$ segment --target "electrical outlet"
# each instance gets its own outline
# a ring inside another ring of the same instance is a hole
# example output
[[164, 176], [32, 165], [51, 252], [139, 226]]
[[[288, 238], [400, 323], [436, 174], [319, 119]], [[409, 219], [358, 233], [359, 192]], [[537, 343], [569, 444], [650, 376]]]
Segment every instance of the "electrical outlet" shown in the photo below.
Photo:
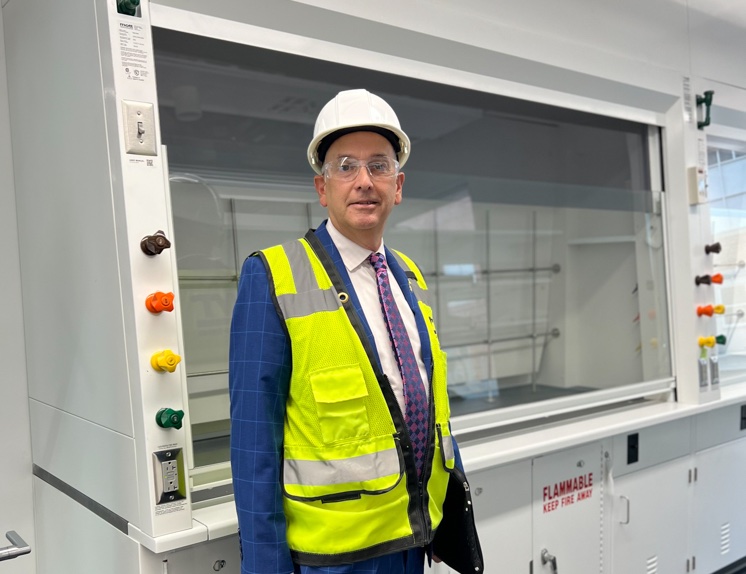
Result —
[[153, 453], [153, 459], [155, 496], [156, 504], [162, 504], [184, 499], [186, 498], [186, 488], [183, 474], [184, 470], [183, 453], [182, 449], [176, 448]]
[[161, 463], [163, 483], [163, 492], [166, 493], [178, 491], [178, 483], [179, 479], [178, 474], [178, 467], [175, 460], [169, 460]]

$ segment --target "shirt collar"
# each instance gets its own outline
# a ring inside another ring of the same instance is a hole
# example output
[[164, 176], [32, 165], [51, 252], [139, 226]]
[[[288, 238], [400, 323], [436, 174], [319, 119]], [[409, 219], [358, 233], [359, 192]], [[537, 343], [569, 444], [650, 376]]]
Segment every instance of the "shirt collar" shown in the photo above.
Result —
[[[335, 228], [330, 219], [327, 219], [327, 230], [331, 238], [338, 250], [348, 272], [354, 271], [368, 259], [372, 252], [366, 248], [362, 247], [343, 235]], [[383, 239], [380, 246], [377, 251], [385, 256]]]

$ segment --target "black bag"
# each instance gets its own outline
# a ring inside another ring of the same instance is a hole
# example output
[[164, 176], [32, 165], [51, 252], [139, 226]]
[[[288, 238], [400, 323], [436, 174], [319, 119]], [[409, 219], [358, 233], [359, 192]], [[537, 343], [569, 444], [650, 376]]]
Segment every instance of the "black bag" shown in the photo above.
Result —
[[443, 507], [443, 518], [437, 529], [432, 545], [433, 554], [443, 561], [451, 568], [462, 574], [480, 574], [484, 572], [483, 556], [476, 529], [470, 490], [465, 476], [457, 467], [450, 471], [445, 501]]

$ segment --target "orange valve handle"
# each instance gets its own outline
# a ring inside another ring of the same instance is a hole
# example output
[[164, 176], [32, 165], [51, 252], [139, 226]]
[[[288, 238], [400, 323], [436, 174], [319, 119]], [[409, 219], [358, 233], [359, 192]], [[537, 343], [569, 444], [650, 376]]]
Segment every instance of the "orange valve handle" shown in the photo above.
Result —
[[721, 284], [723, 283], [723, 275], [719, 273], [718, 273], [711, 276], [712, 283]]
[[713, 315], [714, 309], [712, 305], [708, 305], [706, 306], [698, 306], [697, 310], [697, 314], [700, 318], [704, 315], [710, 316], [711, 317]]
[[711, 348], [715, 346], [716, 342], [716, 338], [713, 336], [709, 336], [711, 337], [699, 337], [698, 342], [700, 348], [709, 347]]
[[157, 371], [163, 371], [174, 372], [182, 357], [167, 349], [161, 352], [153, 354], [151, 358], [151, 366]]
[[164, 311], [170, 312], [174, 310], [173, 302], [175, 297], [172, 292], [164, 293], [159, 291], [151, 294], [146, 298], [145, 304], [147, 308], [151, 313], [158, 314]]

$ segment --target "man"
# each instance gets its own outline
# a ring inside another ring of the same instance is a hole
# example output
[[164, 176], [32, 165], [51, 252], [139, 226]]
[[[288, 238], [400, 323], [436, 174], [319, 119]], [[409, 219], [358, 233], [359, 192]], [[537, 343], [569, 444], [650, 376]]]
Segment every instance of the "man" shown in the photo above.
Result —
[[422, 274], [410, 259], [383, 246], [384, 225], [393, 208], [401, 202], [405, 176], [400, 170], [410, 155], [410, 142], [393, 110], [384, 100], [362, 89], [341, 92], [320, 111], [308, 153], [320, 204], [328, 209], [329, 219], [302, 239], [255, 253], [244, 262], [232, 324], [230, 354], [231, 454], [244, 574], [328, 573], [419, 574], [441, 517], [449, 475], [462, 466], [450, 432], [445, 356], [440, 348]]

